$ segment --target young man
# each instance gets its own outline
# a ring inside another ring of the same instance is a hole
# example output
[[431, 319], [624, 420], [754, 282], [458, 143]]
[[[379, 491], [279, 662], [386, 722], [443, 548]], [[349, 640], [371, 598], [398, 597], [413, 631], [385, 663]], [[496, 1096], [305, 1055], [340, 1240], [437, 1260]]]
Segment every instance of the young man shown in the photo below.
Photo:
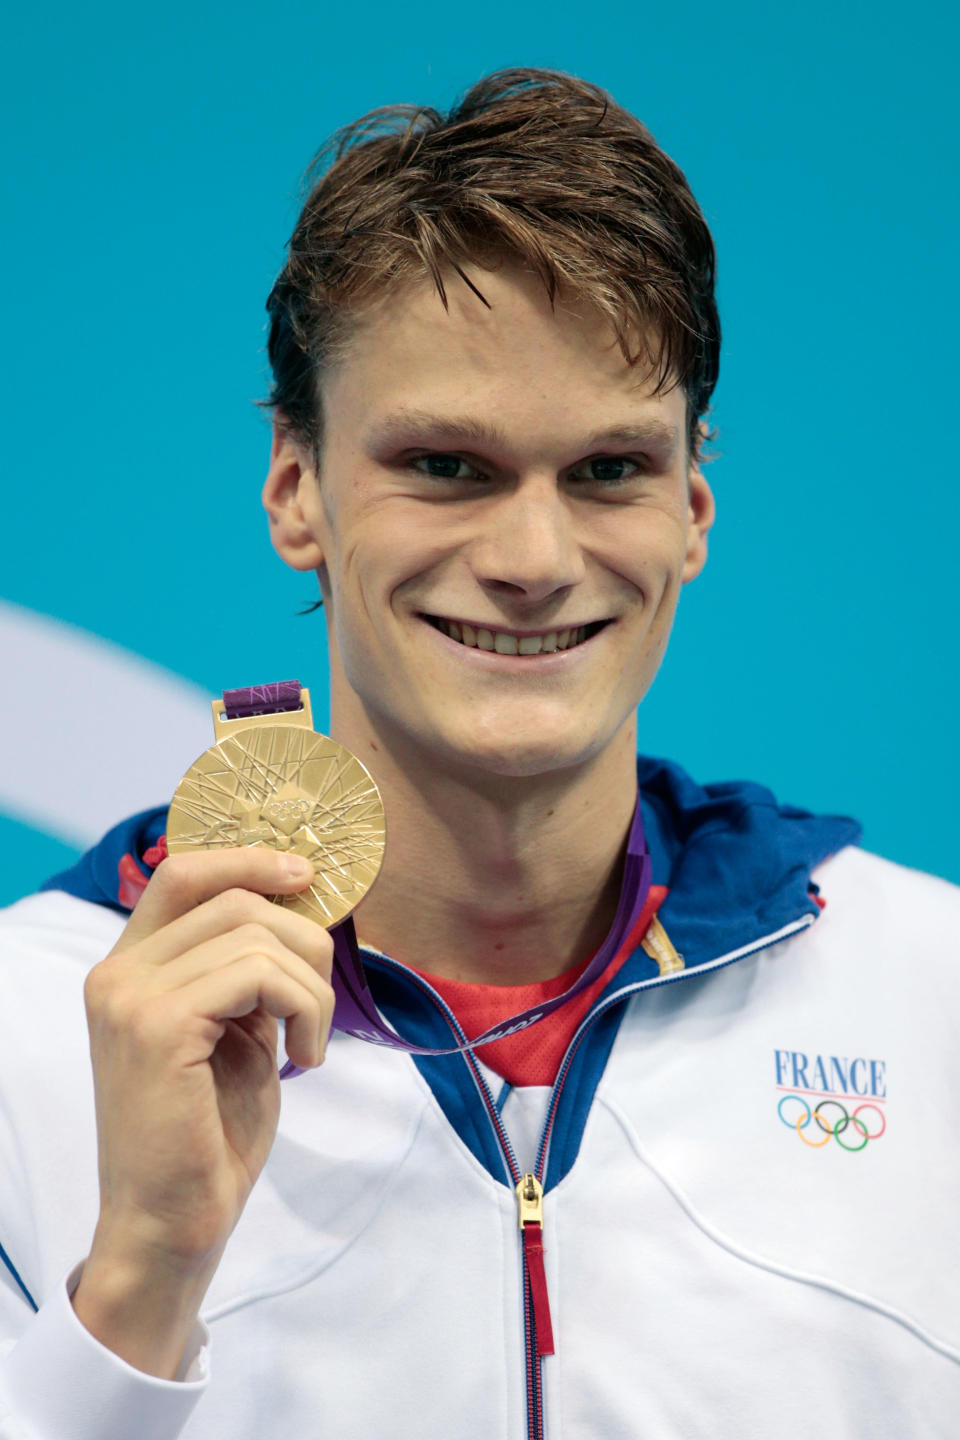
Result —
[[[381, 875], [355, 914], [366, 972], [382, 1019], [423, 1055], [377, 1046], [335, 1028], [331, 935], [265, 897], [303, 892], [313, 874], [282, 850], [236, 847], [163, 857], [166, 806], [118, 826], [79, 866], [6, 912], [3, 926], [0, 1223], [3, 1254], [0, 1438], [260, 1440], [273, 1436], [538, 1437], [948, 1436], [960, 1407], [952, 1041], [948, 998], [956, 992], [957, 891], [857, 850], [855, 823], [781, 806], [757, 784], [698, 785], [673, 763], [637, 759], [636, 712], [663, 657], [680, 589], [702, 571], [715, 506], [698, 455], [719, 347], [710, 237], [681, 175], [633, 118], [583, 82], [549, 72], [506, 72], [483, 80], [448, 118], [428, 110], [406, 132], [367, 138], [359, 121], [308, 199], [271, 301], [275, 428], [264, 498], [275, 548], [294, 569], [317, 572], [331, 649], [332, 735], [364, 761], [383, 793], [389, 837]], [[277, 1018], [288, 1058], [309, 1073], [277, 1080]], [[498, 1038], [471, 1053], [463, 1044], [499, 1025]]]

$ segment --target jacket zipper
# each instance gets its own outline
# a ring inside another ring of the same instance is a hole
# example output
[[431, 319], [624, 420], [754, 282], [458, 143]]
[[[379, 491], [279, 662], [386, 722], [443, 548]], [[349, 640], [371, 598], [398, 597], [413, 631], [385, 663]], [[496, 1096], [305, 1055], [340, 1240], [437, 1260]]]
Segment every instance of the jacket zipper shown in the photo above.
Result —
[[[527, 1440], [544, 1440], [542, 1359], [555, 1353], [543, 1254], [543, 1184], [552, 1132], [562, 1090], [577, 1050], [592, 1024], [615, 1004], [622, 1003], [640, 991], [720, 969], [808, 927], [817, 917], [808, 914], [771, 935], [693, 969], [670, 970], [614, 993], [586, 1016], [570, 1042], [554, 1082], [533, 1172], [521, 1172], [512, 1143], [497, 1110], [496, 1102], [471, 1050], [462, 1052], [484, 1104], [517, 1198], [521, 1245], [527, 1421]], [[412, 976], [419, 988], [432, 998], [461, 1044], [467, 1038], [454, 1014], [438, 994], [418, 976]], [[378, 960], [409, 976], [410, 972], [382, 952], [372, 951]]]
[[529, 1172], [522, 1176], [516, 1188], [519, 1222], [522, 1238], [522, 1260], [524, 1303], [525, 1361], [527, 1389], [527, 1436], [543, 1437], [542, 1357], [554, 1354], [554, 1346], [547, 1284], [543, 1258], [543, 1187], [536, 1175]]

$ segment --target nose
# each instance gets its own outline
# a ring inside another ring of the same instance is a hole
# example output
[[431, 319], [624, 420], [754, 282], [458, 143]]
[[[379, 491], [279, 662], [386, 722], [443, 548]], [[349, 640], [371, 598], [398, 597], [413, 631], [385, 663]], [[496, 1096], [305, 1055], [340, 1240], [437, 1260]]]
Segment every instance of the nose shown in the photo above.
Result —
[[482, 529], [471, 551], [474, 573], [484, 587], [496, 593], [539, 603], [578, 584], [586, 574], [585, 560], [575, 532], [575, 520], [566, 497], [558, 489], [555, 478], [523, 480], [517, 487], [497, 496], [478, 518]]

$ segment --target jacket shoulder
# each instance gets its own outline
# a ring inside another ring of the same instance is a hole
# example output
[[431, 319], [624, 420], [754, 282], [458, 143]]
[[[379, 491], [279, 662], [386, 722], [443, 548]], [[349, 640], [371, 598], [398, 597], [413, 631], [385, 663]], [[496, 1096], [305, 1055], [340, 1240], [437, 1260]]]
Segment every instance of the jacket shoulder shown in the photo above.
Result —
[[900, 864], [855, 845], [845, 847], [813, 870], [813, 877], [821, 887], [828, 904], [834, 894], [845, 903], [861, 902], [880, 906], [884, 909], [901, 909], [905, 904], [920, 905], [946, 917], [952, 915], [960, 921], [960, 886], [938, 876]]
[[822, 937], [830, 937], [852, 953], [860, 953], [876, 968], [885, 954], [895, 960], [898, 969], [908, 963], [915, 977], [935, 971], [952, 986], [956, 984], [960, 954], [960, 887], [938, 876], [907, 867], [853, 845], [837, 853], [812, 873], [827, 907], [815, 931], [823, 925]]
[[44, 967], [44, 962], [88, 969], [102, 959], [113, 946], [125, 926], [128, 917], [99, 904], [59, 891], [45, 891], [30, 895], [0, 910], [0, 984], [5, 984], [26, 965], [34, 972]]

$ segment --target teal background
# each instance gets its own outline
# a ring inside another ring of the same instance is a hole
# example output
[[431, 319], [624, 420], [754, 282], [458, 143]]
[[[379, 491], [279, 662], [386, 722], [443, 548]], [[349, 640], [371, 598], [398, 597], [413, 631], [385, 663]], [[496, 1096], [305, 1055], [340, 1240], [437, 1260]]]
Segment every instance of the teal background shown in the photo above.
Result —
[[[482, 74], [510, 64], [570, 70], [604, 87], [642, 119], [686, 172], [717, 238], [725, 347], [713, 414], [721, 452], [710, 473], [720, 505], [707, 572], [683, 596], [670, 652], [641, 714], [641, 747], [677, 759], [702, 780], [754, 777], [794, 803], [860, 817], [868, 848], [960, 882], [955, 546], [960, 514], [952, 456], [957, 324], [955, 6], [890, 4], [533, 6], [335, 8], [301, 3], [68, 7], [21, 7], [6, 21], [0, 75], [5, 183], [3, 524], [0, 542], [0, 597], [119, 645], [206, 690], [296, 675], [311, 685], [321, 726], [325, 715], [323, 617], [294, 614], [313, 594], [312, 579], [288, 572], [271, 551], [259, 498], [270, 430], [252, 402], [267, 391], [263, 306], [296, 214], [300, 174], [330, 131], [375, 106], [404, 101], [445, 107]], [[1, 900], [24, 893], [78, 847], [10, 813], [0, 820]], [[116, 713], [104, 704], [103, 728], [139, 726], [149, 748], [151, 717]], [[5, 755], [0, 765], [43, 764], [43, 756]]]

